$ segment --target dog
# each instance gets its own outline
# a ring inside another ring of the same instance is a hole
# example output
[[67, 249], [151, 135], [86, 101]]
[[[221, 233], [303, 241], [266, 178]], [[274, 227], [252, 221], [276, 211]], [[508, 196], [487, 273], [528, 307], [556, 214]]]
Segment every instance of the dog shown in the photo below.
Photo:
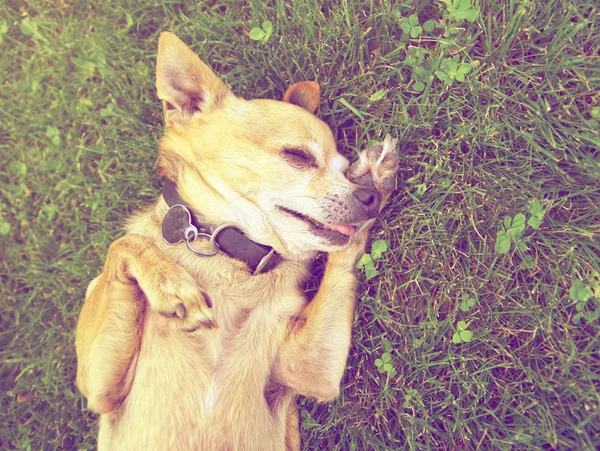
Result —
[[[235, 96], [205, 63], [175, 35], [165, 31], [159, 38], [156, 87], [164, 108], [165, 134], [159, 145], [159, 169], [166, 186], [156, 203], [128, 219], [125, 236], [111, 244], [102, 273], [89, 284], [76, 329], [77, 384], [92, 411], [101, 415], [98, 439], [99, 450], [297, 450], [301, 447], [295, 398], [299, 394], [325, 403], [338, 396], [350, 344], [357, 284], [355, 264], [364, 251], [368, 231], [394, 189], [399, 165], [395, 140], [387, 136], [383, 142], [361, 152], [358, 160], [351, 165], [338, 151], [329, 127], [314, 115], [320, 98], [319, 84], [303, 81], [290, 86], [282, 100], [245, 100]], [[328, 253], [323, 279], [313, 300], [309, 302], [300, 288], [318, 251]]]

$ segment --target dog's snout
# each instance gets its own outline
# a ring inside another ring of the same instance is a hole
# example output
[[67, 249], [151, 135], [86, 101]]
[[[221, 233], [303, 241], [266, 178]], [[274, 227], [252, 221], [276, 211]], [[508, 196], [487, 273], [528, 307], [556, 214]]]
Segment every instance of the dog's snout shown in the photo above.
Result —
[[370, 218], [374, 218], [377, 216], [382, 199], [381, 194], [376, 189], [366, 188], [359, 188], [354, 191], [353, 194], [360, 204], [368, 216]]

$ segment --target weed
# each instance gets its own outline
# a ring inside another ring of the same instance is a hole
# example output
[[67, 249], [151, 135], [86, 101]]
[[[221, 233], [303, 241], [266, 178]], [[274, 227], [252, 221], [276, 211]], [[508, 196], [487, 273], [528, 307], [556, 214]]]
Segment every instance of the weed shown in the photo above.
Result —
[[11, 227], [9, 223], [4, 221], [0, 219], [0, 235], [8, 235], [10, 232]]
[[423, 29], [425, 32], [432, 33], [436, 27], [436, 22], [433, 20], [427, 20], [423, 25]]
[[506, 253], [510, 250], [511, 242], [514, 242], [518, 249], [526, 251], [526, 241], [521, 237], [525, 229], [525, 224], [526, 218], [524, 214], [520, 213], [513, 218], [506, 216], [503, 222], [504, 230], [498, 232], [495, 249], [500, 253]]
[[458, 57], [454, 57], [450, 59], [444, 59], [441, 64], [439, 70], [435, 71], [436, 76], [441, 80], [445, 82], [446, 85], [451, 86], [454, 81], [463, 82], [465, 81], [465, 75], [470, 72], [472, 68], [471, 64], [465, 63], [459, 63]]
[[456, 344], [464, 343], [468, 343], [472, 341], [473, 337], [473, 333], [468, 329], [467, 330], [468, 324], [464, 321], [459, 321], [456, 326], [456, 331], [452, 337], [452, 342]]
[[469, 309], [474, 307], [478, 303], [477, 302], [476, 298], [471, 297], [468, 293], [463, 293], [461, 302], [460, 303], [460, 307], [461, 311], [465, 312], [469, 311]]
[[424, 90], [427, 83], [431, 81], [433, 77], [432, 74], [433, 72], [429, 66], [429, 62], [425, 60], [426, 51], [420, 47], [409, 47], [407, 50], [407, 55], [405, 59], [405, 63], [412, 68], [412, 78], [414, 82], [412, 86], [413, 90], [420, 92]]
[[447, 10], [450, 16], [459, 21], [466, 20], [470, 22], [474, 22], [477, 17], [477, 10], [472, 7], [471, 0], [442, 0], [446, 4]]
[[418, 399], [419, 398], [419, 394], [418, 390], [414, 389], [408, 389], [404, 394], [404, 398], [403, 407], [407, 408], [411, 408], [413, 405], [414, 401]]
[[375, 365], [380, 373], [386, 373], [390, 379], [394, 377], [398, 374], [395, 368], [394, 370], [392, 357], [390, 353], [387, 352], [382, 354], [381, 358], [375, 360]]
[[503, 228], [498, 231], [496, 241], [495, 250], [500, 253], [508, 253], [511, 247], [511, 243], [514, 243], [516, 248], [524, 254], [528, 249], [528, 244], [531, 240], [530, 236], [525, 237], [523, 234], [526, 228], [526, 223], [534, 230], [539, 229], [541, 222], [547, 210], [542, 209], [541, 204], [537, 198], [531, 201], [528, 211], [531, 215], [529, 219], [522, 213], [517, 214], [513, 218], [506, 216], [503, 221]]
[[305, 409], [302, 409], [301, 412], [302, 427], [305, 429], [308, 429], [320, 426], [320, 424], [314, 420], [311, 416], [309, 411]]
[[369, 280], [377, 276], [378, 272], [374, 265], [374, 260], [379, 259], [388, 248], [388, 242], [384, 240], [377, 240], [372, 244], [371, 253], [364, 253], [357, 263], [355, 268], [359, 269], [363, 268], [365, 271], [366, 279]]
[[371, 255], [374, 261], [380, 258], [381, 258], [384, 253], [388, 250], [389, 242], [385, 240], [377, 240], [372, 243], [371, 251]]
[[423, 28], [419, 24], [419, 19], [416, 14], [411, 14], [408, 18], [401, 20], [401, 25], [403, 32], [410, 36], [412, 38], [416, 38], [422, 34]]
[[528, 221], [528, 225], [529, 225], [535, 230], [539, 229], [542, 220], [547, 210], [542, 209], [541, 205], [538, 199], [534, 199], [531, 203], [528, 210], [531, 215]]
[[25, 164], [20, 161], [14, 160], [9, 163], [9, 164], [8, 168], [10, 172], [20, 177], [26, 176], [27, 172], [27, 168], [26, 164]]
[[369, 100], [373, 102], [379, 101], [380, 100], [384, 98], [387, 94], [389, 90], [385, 89], [381, 89], [383, 90], [379, 90], [370, 96]]
[[3, 20], [0, 20], [0, 45], [3, 43], [4, 39], [4, 35], [7, 33], [8, 29], [8, 24], [6, 20], [5, 19], [1, 19]]
[[377, 276], [378, 272], [374, 265], [373, 259], [370, 254], [364, 253], [358, 261], [356, 265], [356, 269], [364, 269], [367, 281]]
[[20, 24], [20, 30], [23, 35], [32, 37], [39, 40], [47, 40], [40, 34], [37, 22], [26, 15], [22, 20]]
[[111, 103], [105, 107], [100, 110], [100, 118], [104, 119], [105, 118], [112, 116], [115, 114], [115, 105]]
[[[596, 106], [591, 109], [589, 115], [590, 113], [590, 119], [586, 121], [586, 124], [591, 128], [600, 128], [600, 106]], [[1, 42], [1, 24], [0, 26], [0, 44]]]
[[48, 125], [46, 128], [46, 135], [49, 139], [50, 137], [51, 143], [55, 146], [59, 146], [61, 142], [60, 131], [55, 127]]
[[588, 287], [582, 280], [575, 279], [572, 286], [569, 291], [569, 296], [571, 300], [575, 302], [575, 306], [577, 313], [573, 316], [572, 320], [574, 324], [580, 324], [582, 319], [589, 323], [597, 321], [600, 317], [600, 277], [596, 271], [588, 279], [588, 283], [592, 284], [592, 288]]
[[251, 29], [250, 34], [251, 39], [264, 42], [263, 43], [268, 42], [273, 32], [273, 25], [270, 20], [266, 20], [262, 22], [261, 27], [255, 27]]

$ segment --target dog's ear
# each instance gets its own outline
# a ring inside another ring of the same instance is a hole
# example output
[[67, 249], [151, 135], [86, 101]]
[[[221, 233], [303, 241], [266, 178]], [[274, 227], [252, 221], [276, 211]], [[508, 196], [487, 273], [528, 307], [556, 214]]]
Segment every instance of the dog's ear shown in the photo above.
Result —
[[320, 100], [321, 90], [317, 82], [302, 81], [294, 84], [289, 87], [284, 96], [283, 101], [299, 106], [309, 111], [314, 114], [316, 111]]
[[189, 120], [194, 114], [204, 111], [208, 111], [219, 107], [228, 95], [233, 95], [229, 89], [215, 74], [186, 44], [173, 34], [168, 32], [163, 32], [160, 37], [158, 47], [156, 86], [158, 96], [163, 102], [165, 122], [169, 126]]

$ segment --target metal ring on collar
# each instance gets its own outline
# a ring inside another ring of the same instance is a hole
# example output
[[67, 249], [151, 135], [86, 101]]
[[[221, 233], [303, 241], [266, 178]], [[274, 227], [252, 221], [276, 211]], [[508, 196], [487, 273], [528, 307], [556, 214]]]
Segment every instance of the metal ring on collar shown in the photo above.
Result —
[[[198, 232], [189, 228], [184, 232], [186, 237], [185, 242], [188, 249], [195, 254], [202, 257], [208, 257], [216, 255], [219, 251], [219, 247], [217, 243], [213, 243], [212, 236], [206, 233]], [[213, 247], [213, 251], [209, 253], [201, 252], [193, 248], [190, 243], [196, 240], [198, 236], [200, 236], [209, 239], [209, 241]]]
[[[234, 227], [233, 225], [227, 224], [223, 224], [218, 227], [210, 234], [200, 232], [198, 233], [193, 233], [196, 231], [186, 229], [185, 233], [186, 235], [186, 245], [190, 251], [199, 256], [206, 257], [210, 257], [215, 255], [219, 252], [220, 248], [219, 244], [216, 241], [217, 236], [226, 228]], [[190, 243], [200, 236], [208, 238], [211, 245], [214, 250], [209, 253], [201, 252], [193, 248]]]
[[218, 251], [220, 247], [216, 241], [217, 236], [225, 229], [227, 228], [231, 228], [236, 227], [230, 224], [226, 223], [219, 226], [213, 231], [212, 230], [212, 234], [210, 238], [210, 242], [213, 246]]
[[[193, 248], [190, 243], [194, 240], [188, 240], [187, 238], [185, 242], [188, 249], [195, 254], [202, 257], [208, 257], [216, 255], [218, 253], [219, 249], [218, 247], [214, 248], [214, 252], [208, 253], [201, 252]], [[207, 237], [205, 238], [210, 238], [210, 236], [202, 233], [203, 234], [198, 234]]]

